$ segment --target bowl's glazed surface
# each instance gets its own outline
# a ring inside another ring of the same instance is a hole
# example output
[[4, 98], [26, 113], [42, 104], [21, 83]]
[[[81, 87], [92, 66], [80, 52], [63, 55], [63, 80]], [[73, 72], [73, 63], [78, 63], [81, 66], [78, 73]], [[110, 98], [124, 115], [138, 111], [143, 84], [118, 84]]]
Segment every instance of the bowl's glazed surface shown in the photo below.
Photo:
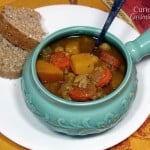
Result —
[[56, 131], [70, 135], [85, 135], [103, 132], [111, 128], [117, 124], [124, 116], [128, 110], [132, 103], [135, 97], [137, 84], [136, 75], [136, 69], [131, 57], [130, 53], [128, 51], [126, 46], [118, 39], [112, 35], [108, 33], [106, 35], [106, 40], [117, 47], [122, 53], [126, 60], [127, 65], [127, 69], [125, 77], [123, 81], [120, 85], [115, 91], [108, 95], [103, 98], [94, 101], [84, 102], [76, 102], [64, 100], [52, 94], [44, 88], [38, 79], [35, 66], [38, 55], [43, 48], [49, 43], [67, 36], [76, 35], [85, 35], [98, 37], [100, 30], [96, 28], [88, 27], [70, 27], [56, 32], [52, 34], [42, 41], [32, 54], [31, 54], [24, 67], [23, 71], [22, 84], [22, 88], [25, 98], [26, 103], [29, 109], [41, 120], [49, 126], [52, 130]]

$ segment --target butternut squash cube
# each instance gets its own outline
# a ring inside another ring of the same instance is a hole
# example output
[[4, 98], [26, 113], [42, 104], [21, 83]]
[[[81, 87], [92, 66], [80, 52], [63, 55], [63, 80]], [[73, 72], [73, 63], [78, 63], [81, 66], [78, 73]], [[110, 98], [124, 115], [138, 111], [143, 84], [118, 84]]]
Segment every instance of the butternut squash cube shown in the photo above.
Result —
[[75, 54], [76, 54], [80, 53], [79, 48], [79, 41], [70, 41], [66, 44], [65, 49], [65, 51], [72, 55]]
[[70, 61], [71, 68], [75, 74], [86, 74], [91, 73], [94, 69], [95, 64], [98, 62], [98, 57], [93, 55], [89, 53], [79, 53], [81, 54], [72, 55], [71, 58], [71, 63]]
[[40, 80], [42, 81], [53, 82], [60, 80], [64, 79], [63, 78], [63, 71], [56, 66], [43, 60], [38, 60], [36, 64], [36, 68], [37, 72], [38, 75]]

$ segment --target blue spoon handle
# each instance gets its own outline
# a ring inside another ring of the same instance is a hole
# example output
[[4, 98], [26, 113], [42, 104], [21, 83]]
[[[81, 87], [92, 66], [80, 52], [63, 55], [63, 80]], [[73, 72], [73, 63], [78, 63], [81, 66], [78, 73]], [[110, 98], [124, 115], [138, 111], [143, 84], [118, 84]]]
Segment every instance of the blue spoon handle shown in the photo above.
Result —
[[105, 23], [99, 36], [95, 44], [96, 47], [98, 47], [98, 46], [102, 41], [104, 37], [106, 32], [107, 32], [108, 29], [115, 17], [118, 13], [122, 5], [125, 1], [126, 0], [115, 0], [110, 12]]

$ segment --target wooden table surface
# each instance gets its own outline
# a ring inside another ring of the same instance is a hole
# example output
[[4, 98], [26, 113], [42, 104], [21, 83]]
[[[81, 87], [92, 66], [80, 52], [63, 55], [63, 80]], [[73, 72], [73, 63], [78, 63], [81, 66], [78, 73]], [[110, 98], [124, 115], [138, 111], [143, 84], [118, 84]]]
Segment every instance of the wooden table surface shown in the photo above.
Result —
[[[107, 11], [109, 10], [104, 3], [100, 0], [60, 0], [0, 0], [0, 8], [4, 6], [5, 5], [11, 5], [17, 7], [26, 7], [35, 8], [48, 5], [61, 4], [67, 4], [71, 3], [88, 6]], [[150, 116], [141, 127], [133, 134], [122, 142], [115, 146], [109, 149], [113, 150], [150, 150]], [[25, 148], [20, 145], [19, 145], [7, 138], [1, 133], [0, 136], [0, 150], [27, 150], [27, 148]], [[90, 149], [92, 150], [92, 148]]]

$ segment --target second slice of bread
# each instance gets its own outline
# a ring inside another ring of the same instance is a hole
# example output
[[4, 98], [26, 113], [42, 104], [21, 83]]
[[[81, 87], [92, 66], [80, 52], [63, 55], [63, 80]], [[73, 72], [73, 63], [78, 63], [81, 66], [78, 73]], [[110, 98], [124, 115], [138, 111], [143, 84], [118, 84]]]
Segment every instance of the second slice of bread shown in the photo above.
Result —
[[36, 47], [38, 43], [42, 40], [42, 38], [44, 35], [45, 34], [42, 28], [40, 21], [41, 21], [41, 17], [40, 14], [32, 9], [28, 8], [15, 8], [11, 6], [5, 6], [1, 12], [0, 15], [0, 33], [13, 44], [18, 46], [19, 47], [28, 51], [30, 51]]
[[21, 76], [23, 66], [29, 54], [29, 52], [25, 51], [18, 47], [17, 47], [12, 44], [7, 40], [0, 34], [0, 76], [7, 78], [8, 78], [12, 79], [17, 78]]

